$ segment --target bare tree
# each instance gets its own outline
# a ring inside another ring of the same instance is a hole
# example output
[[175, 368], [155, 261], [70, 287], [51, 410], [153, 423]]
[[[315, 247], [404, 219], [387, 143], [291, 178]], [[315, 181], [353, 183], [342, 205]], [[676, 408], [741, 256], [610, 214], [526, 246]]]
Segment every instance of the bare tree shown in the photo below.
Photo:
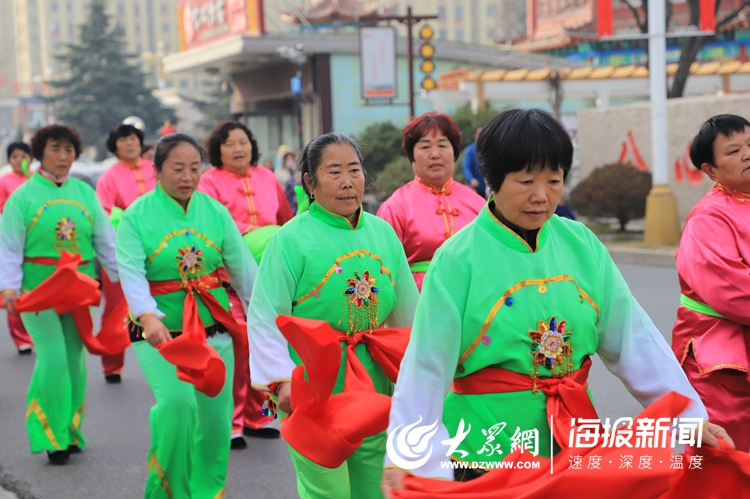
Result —
[[[686, 36], [682, 42], [678, 68], [668, 93], [668, 98], [682, 97], [684, 92], [687, 80], [690, 73], [690, 68], [702, 48], [710, 41], [714, 40], [714, 37], [704, 36]], [[641, 32], [648, 33], [648, 0], [643, 0], [642, 6], [636, 6], [632, 0], [623, 0], [632, 13]], [[750, 4], [750, 0], [743, 0], [737, 8], [729, 13], [722, 19], [717, 19], [722, 0], [715, 0], [716, 32], [736, 19]], [[690, 10], [690, 25], [698, 26], [700, 21], [700, 15], [699, 0], [687, 0]], [[672, 12], [672, 3], [668, 0], [666, 6], [666, 24], [669, 25]]]

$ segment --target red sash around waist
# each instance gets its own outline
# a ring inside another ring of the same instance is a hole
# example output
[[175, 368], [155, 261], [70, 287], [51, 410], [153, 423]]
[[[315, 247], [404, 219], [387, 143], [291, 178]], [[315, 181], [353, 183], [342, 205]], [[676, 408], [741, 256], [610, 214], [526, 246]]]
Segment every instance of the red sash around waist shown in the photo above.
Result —
[[220, 272], [216, 271], [199, 279], [183, 281], [149, 281], [152, 297], [186, 290], [183, 311], [182, 334], [175, 339], [155, 346], [167, 361], [177, 366], [177, 378], [195, 385], [196, 389], [210, 397], [216, 396], [222, 389], [226, 380], [226, 368], [217, 351], [207, 343], [204, 325], [199, 315], [196, 294], [206, 306], [214, 319], [227, 328], [232, 339], [235, 356], [248, 355], [247, 335], [238, 324], [229, 312], [225, 310], [209, 290], [221, 287]]
[[464, 395], [494, 393], [502, 393], [533, 390], [538, 389], [546, 395], [547, 421], [553, 415], [553, 436], [562, 449], [568, 446], [571, 418], [597, 419], [598, 416], [587, 393], [587, 380], [592, 361], [588, 357], [579, 369], [564, 377], [538, 378], [504, 369], [488, 367], [463, 377], [455, 379], [451, 388], [453, 392]]
[[[57, 314], [70, 313], [83, 343], [89, 352], [95, 355], [112, 355], [120, 353], [129, 345], [128, 333], [122, 322], [118, 322], [118, 316], [114, 314], [103, 324], [100, 332], [94, 337], [93, 330], [93, 323], [88, 306], [98, 306], [100, 301], [99, 283], [94, 279], [77, 271], [77, 267], [85, 265], [90, 262], [81, 262], [81, 254], [73, 255], [63, 250], [60, 260], [46, 257], [33, 257], [23, 259], [28, 262], [57, 267], [53, 273], [29, 293], [18, 297], [14, 310], [20, 313], [39, 312], [53, 308]], [[127, 311], [127, 304], [122, 300], [117, 309]]]
[[[281, 431], [287, 443], [307, 458], [324, 467], [337, 468], [361, 445], [363, 439], [387, 430], [390, 407], [390, 397], [376, 392], [372, 379], [356, 354], [356, 344], [365, 343], [370, 354], [391, 381], [396, 380], [400, 363], [409, 340], [410, 329], [406, 328], [384, 328], [348, 335], [333, 329], [327, 322], [288, 316], [279, 316], [276, 322], [281, 332], [304, 363], [293, 370], [291, 386], [293, 413], [282, 420]], [[338, 377], [341, 360], [341, 343], [345, 343], [346, 369], [343, 393], [331, 395]]]

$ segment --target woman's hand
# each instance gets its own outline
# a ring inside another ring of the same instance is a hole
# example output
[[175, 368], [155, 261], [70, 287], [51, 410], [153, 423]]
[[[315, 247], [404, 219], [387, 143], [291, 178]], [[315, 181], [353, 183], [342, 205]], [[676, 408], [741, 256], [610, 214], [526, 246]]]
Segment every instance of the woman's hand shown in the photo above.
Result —
[[720, 448], [717, 438], [720, 438], [729, 444], [734, 450], [735, 444], [731, 438], [723, 428], [715, 424], [706, 421], [702, 428], [702, 433], [701, 437], [703, 445], [714, 448]]
[[17, 298], [15, 291], [10, 290], [6, 291], [2, 294], [3, 304], [3, 308], [10, 314], [17, 315], [17, 312], [15, 312], [14, 308], [16, 304]]
[[143, 336], [150, 345], [154, 346], [170, 341], [172, 337], [169, 331], [159, 319], [154, 314], [143, 314], [139, 319], [144, 329], [143, 332]]
[[404, 490], [403, 480], [408, 476], [407, 472], [399, 468], [389, 468], [384, 470], [381, 485], [381, 490], [385, 499], [392, 499], [391, 491], [395, 490], [397, 491]]
[[277, 392], [278, 400], [277, 407], [282, 411], [287, 414], [291, 414], [293, 410], [291, 399], [291, 382], [284, 382], [279, 385]]

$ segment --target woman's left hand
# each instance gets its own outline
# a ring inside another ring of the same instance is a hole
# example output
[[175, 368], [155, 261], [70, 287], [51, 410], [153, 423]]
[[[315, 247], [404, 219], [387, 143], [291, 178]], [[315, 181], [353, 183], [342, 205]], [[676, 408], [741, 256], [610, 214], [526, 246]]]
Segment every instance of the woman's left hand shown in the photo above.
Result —
[[701, 439], [702, 437], [702, 445], [709, 447], [716, 448], [720, 447], [717, 439], [720, 438], [729, 444], [734, 450], [735, 446], [733, 441], [722, 427], [712, 423], [707, 422], [703, 425]]

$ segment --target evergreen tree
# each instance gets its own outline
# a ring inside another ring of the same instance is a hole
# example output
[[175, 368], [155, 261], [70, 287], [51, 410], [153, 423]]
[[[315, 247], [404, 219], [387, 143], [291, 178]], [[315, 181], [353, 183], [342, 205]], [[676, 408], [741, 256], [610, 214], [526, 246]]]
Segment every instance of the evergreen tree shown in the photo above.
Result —
[[96, 145], [98, 159], [103, 159], [106, 155], [104, 144], [111, 129], [128, 116], [136, 115], [146, 122], [147, 133], [154, 134], [165, 120], [173, 117], [173, 112], [163, 107], [145, 84], [145, 77], [138, 66], [129, 62], [136, 55], [124, 53], [125, 41], [123, 28], [118, 25], [110, 27], [110, 17], [106, 14], [104, 0], [91, 0], [88, 21], [80, 26], [80, 44], [68, 44], [66, 54], [56, 57], [69, 67], [68, 77], [51, 83], [62, 90], [51, 100], [57, 104], [56, 119], [77, 129], [85, 145]]
[[234, 118], [230, 112], [230, 104], [232, 96], [231, 79], [228, 75], [210, 84], [211, 90], [201, 99], [196, 98], [185, 95], [179, 96], [184, 100], [190, 103], [202, 114], [203, 118], [195, 124], [206, 132], [210, 130], [219, 122]]

